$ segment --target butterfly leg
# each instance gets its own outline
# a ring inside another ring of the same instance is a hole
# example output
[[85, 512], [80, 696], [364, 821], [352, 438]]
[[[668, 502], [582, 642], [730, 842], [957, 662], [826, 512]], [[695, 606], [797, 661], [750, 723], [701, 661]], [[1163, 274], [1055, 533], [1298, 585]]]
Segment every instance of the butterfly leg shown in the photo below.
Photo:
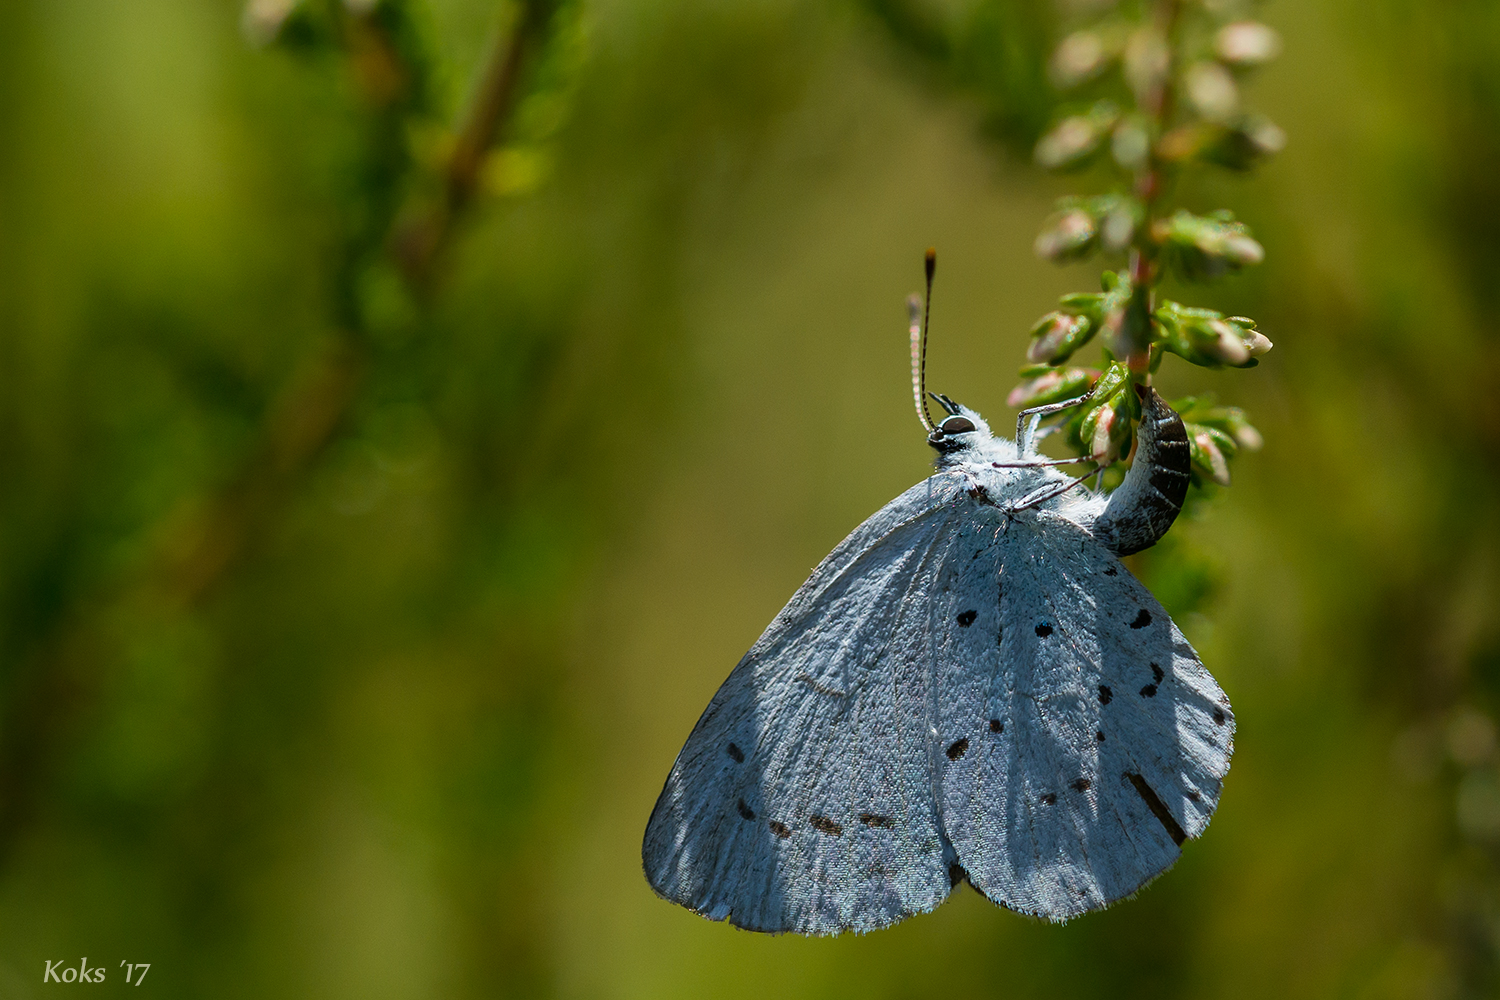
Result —
[[1103, 468], [1099, 467], [1090, 471], [1081, 476], [1056, 485], [1050, 484], [1032, 492], [1013, 505], [1005, 507], [1008, 512], [1013, 513], [1033, 507], [1062, 494], [1078, 486]]
[[1024, 455], [1031, 450], [1032, 442], [1041, 419], [1043, 416], [1079, 405], [1088, 400], [1092, 396], [1093, 388], [1079, 397], [1060, 402], [1024, 409], [1018, 415], [1016, 438], [1019, 452]]
[[1033, 468], [1070, 465], [1093, 461], [1093, 459], [1087, 456], [1058, 459], [1053, 459], [1019, 462], [991, 462], [991, 468]]

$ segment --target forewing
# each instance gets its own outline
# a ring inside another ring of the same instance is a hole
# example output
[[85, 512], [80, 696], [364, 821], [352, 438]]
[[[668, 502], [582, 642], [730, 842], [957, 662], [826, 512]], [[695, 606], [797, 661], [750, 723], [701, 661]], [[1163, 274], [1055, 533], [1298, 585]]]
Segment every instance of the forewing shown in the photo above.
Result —
[[1067, 919], [1131, 894], [1175, 862], [1182, 840], [1202, 833], [1217, 803], [1232, 748], [1233, 720], [1226, 697], [1161, 606], [1121, 563], [1082, 527], [1053, 513], [1014, 519], [990, 541], [965, 545], [941, 572], [936, 603], [945, 621], [938, 661], [941, 742], [946, 748], [942, 777], [942, 824], [973, 884], [1003, 906], [1055, 920]]
[[951, 851], [939, 830], [932, 754], [934, 695], [930, 656], [933, 583], [954, 542], [963, 479], [946, 472], [913, 487], [858, 528], [818, 567], [721, 686], [676, 760], [647, 828], [642, 855], [648, 880], [659, 894], [709, 917], [754, 930], [823, 934], [874, 929], [935, 907], [949, 894]]

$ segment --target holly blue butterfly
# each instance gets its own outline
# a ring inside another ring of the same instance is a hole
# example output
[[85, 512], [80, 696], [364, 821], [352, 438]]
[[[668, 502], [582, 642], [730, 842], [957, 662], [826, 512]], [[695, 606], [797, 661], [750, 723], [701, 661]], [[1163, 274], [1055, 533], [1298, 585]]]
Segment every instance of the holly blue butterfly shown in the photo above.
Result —
[[642, 861], [655, 892], [709, 918], [752, 930], [822, 935], [873, 930], [935, 908], [964, 880], [1001, 907], [1060, 922], [1129, 896], [1174, 864], [1183, 843], [1206, 830], [1228, 769], [1235, 723], [1226, 697], [1163, 608], [1118, 558], [1154, 544], [1175, 520], [1189, 485], [1189, 446], [1182, 421], [1149, 386], [1137, 386], [1143, 409], [1134, 461], [1121, 486], [1108, 495], [1092, 492], [1034, 451], [1039, 419], [1080, 399], [1022, 412], [1015, 441], [993, 435], [980, 414], [936, 395], [948, 415], [935, 426], [925, 411], [925, 318], [920, 352], [913, 322], [914, 387], [937, 469], [856, 528], [813, 572], [722, 684], [676, 759], [646, 829]]

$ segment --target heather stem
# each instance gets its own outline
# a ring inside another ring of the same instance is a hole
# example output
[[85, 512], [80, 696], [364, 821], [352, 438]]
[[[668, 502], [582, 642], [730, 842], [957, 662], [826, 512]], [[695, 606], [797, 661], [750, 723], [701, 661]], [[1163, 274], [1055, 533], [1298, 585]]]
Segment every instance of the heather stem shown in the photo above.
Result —
[[1129, 274], [1133, 290], [1130, 311], [1137, 319], [1129, 327], [1127, 364], [1136, 379], [1149, 384], [1150, 317], [1155, 307], [1155, 287], [1162, 274], [1156, 260], [1158, 249], [1153, 233], [1159, 214], [1158, 207], [1165, 183], [1164, 165], [1158, 153], [1157, 143], [1170, 122], [1176, 99], [1176, 37], [1182, 0], [1160, 0], [1153, 7], [1152, 20], [1166, 46], [1168, 63], [1139, 102], [1141, 112], [1146, 116], [1148, 133], [1152, 138], [1151, 151], [1144, 165], [1134, 173], [1134, 190], [1144, 209], [1142, 223], [1135, 234], [1129, 254]]

